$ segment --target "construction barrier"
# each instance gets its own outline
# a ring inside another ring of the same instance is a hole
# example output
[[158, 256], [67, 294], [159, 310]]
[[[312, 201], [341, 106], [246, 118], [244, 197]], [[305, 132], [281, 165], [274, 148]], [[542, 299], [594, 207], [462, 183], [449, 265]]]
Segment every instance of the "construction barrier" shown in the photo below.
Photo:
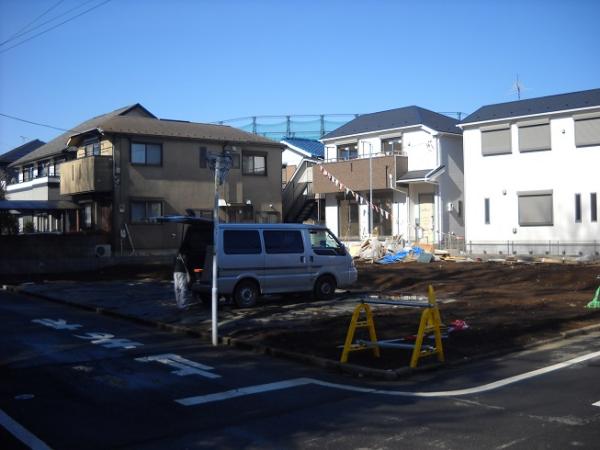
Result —
[[[434, 289], [430, 284], [428, 288], [428, 302], [412, 302], [390, 301], [364, 300], [355, 308], [347, 333], [340, 361], [346, 364], [350, 352], [371, 349], [375, 357], [380, 357], [380, 348], [405, 348], [413, 350], [410, 364], [410, 368], [416, 368], [420, 358], [436, 354], [440, 362], [445, 361], [442, 343], [441, 332], [441, 318]], [[397, 305], [423, 309], [421, 316], [415, 344], [398, 343], [401, 339], [378, 341], [370, 305]], [[370, 341], [358, 340], [353, 343], [357, 328], [368, 328]], [[423, 345], [423, 338], [430, 333], [434, 333], [435, 346]], [[361, 311], [365, 316], [361, 321]]]
[[599, 286], [595, 293], [595, 295], [592, 300], [585, 306], [588, 308], [592, 309], [596, 308], [600, 308], [600, 288]]

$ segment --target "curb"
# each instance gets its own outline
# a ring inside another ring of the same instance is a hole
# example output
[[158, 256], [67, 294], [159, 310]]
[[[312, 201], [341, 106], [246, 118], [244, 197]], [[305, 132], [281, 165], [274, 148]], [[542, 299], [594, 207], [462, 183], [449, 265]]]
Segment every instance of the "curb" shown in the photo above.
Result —
[[[339, 361], [263, 345], [229, 336], [223, 336], [219, 338], [219, 343], [223, 345], [246, 351], [250, 351], [260, 354], [283, 358], [330, 370], [336, 370], [341, 373], [351, 375], [358, 378], [366, 377], [388, 381], [394, 381], [416, 373], [438, 370], [444, 367], [457, 367], [487, 359], [495, 358], [561, 341], [573, 337], [600, 330], [600, 324], [594, 324], [585, 327], [561, 332], [556, 337], [534, 341], [517, 347], [503, 349], [444, 363], [432, 362], [417, 368], [404, 367], [396, 369], [378, 369], [347, 363], [340, 363]], [[204, 332], [180, 325], [173, 325], [155, 320], [141, 318], [137, 316], [116, 312], [112, 310], [94, 306], [81, 304], [39, 293], [27, 292], [19, 286], [10, 286], [4, 285], [0, 287], [6, 291], [38, 298], [48, 301], [111, 317], [127, 320], [134, 323], [186, 335], [207, 339], [211, 338], [211, 332]]]

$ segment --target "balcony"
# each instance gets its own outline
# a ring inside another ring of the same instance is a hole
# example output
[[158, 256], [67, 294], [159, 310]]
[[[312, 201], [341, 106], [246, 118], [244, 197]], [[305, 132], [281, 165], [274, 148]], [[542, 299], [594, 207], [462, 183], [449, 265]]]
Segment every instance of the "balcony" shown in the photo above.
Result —
[[[354, 159], [334, 162], [324, 163], [323, 167], [341, 182], [349, 188], [355, 191], [364, 191], [369, 189], [369, 158]], [[371, 158], [372, 189], [386, 189], [391, 186], [395, 186], [395, 181], [407, 171], [408, 167], [408, 157], [401, 155], [375, 156]], [[313, 181], [313, 188], [315, 193], [323, 194], [340, 192], [340, 189], [319, 171], [315, 167]]]
[[53, 175], [38, 175], [38, 176], [11, 183], [6, 186], [6, 192], [7, 194], [25, 191], [29, 191], [42, 188], [46, 188], [57, 187], [60, 180], [60, 177]]
[[104, 156], [90, 156], [65, 162], [61, 166], [60, 191], [60, 195], [70, 195], [91, 192], [109, 192], [113, 190], [112, 173], [112, 157]]

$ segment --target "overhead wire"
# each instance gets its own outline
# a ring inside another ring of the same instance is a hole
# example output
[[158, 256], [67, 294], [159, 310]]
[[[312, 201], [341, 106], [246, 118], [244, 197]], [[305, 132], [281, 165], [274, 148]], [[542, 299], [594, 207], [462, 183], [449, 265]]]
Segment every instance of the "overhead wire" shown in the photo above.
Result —
[[41, 123], [13, 116], [2, 113], [0, 113], [0, 116], [8, 118], [13, 120], [20, 121], [26, 123], [35, 125], [49, 128], [61, 131], [74, 131], [76, 130], [63, 129], [65, 128], [58, 127], [51, 125]]
[[104, 5], [113, 0], [106, 0], [84, 11], [61, 22], [34, 35], [27, 38], [27, 39], [23, 40], [12, 46], [0, 50], [0, 54], [4, 53], [29, 41], [50, 31], [75, 19], [87, 13]]
[[[11, 35], [9, 38], [1, 42], [0, 41], [0, 46], [5, 44], [25, 34], [30, 31], [25, 31], [32, 25], [48, 13], [54, 9], [61, 4], [65, 0], [59, 0], [59, 1], [46, 10], [24, 26]], [[33, 30], [37, 28], [34, 26]]]

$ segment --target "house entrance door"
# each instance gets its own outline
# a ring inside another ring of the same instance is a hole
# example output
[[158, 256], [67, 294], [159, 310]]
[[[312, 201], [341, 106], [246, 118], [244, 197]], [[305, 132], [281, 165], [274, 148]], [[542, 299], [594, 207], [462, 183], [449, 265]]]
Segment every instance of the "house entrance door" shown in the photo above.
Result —
[[426, 243], [430, 244], [434, 242], [434, 199], [433, 194], [419, 194], [419, 215], [420, 237], [420, 241]]

